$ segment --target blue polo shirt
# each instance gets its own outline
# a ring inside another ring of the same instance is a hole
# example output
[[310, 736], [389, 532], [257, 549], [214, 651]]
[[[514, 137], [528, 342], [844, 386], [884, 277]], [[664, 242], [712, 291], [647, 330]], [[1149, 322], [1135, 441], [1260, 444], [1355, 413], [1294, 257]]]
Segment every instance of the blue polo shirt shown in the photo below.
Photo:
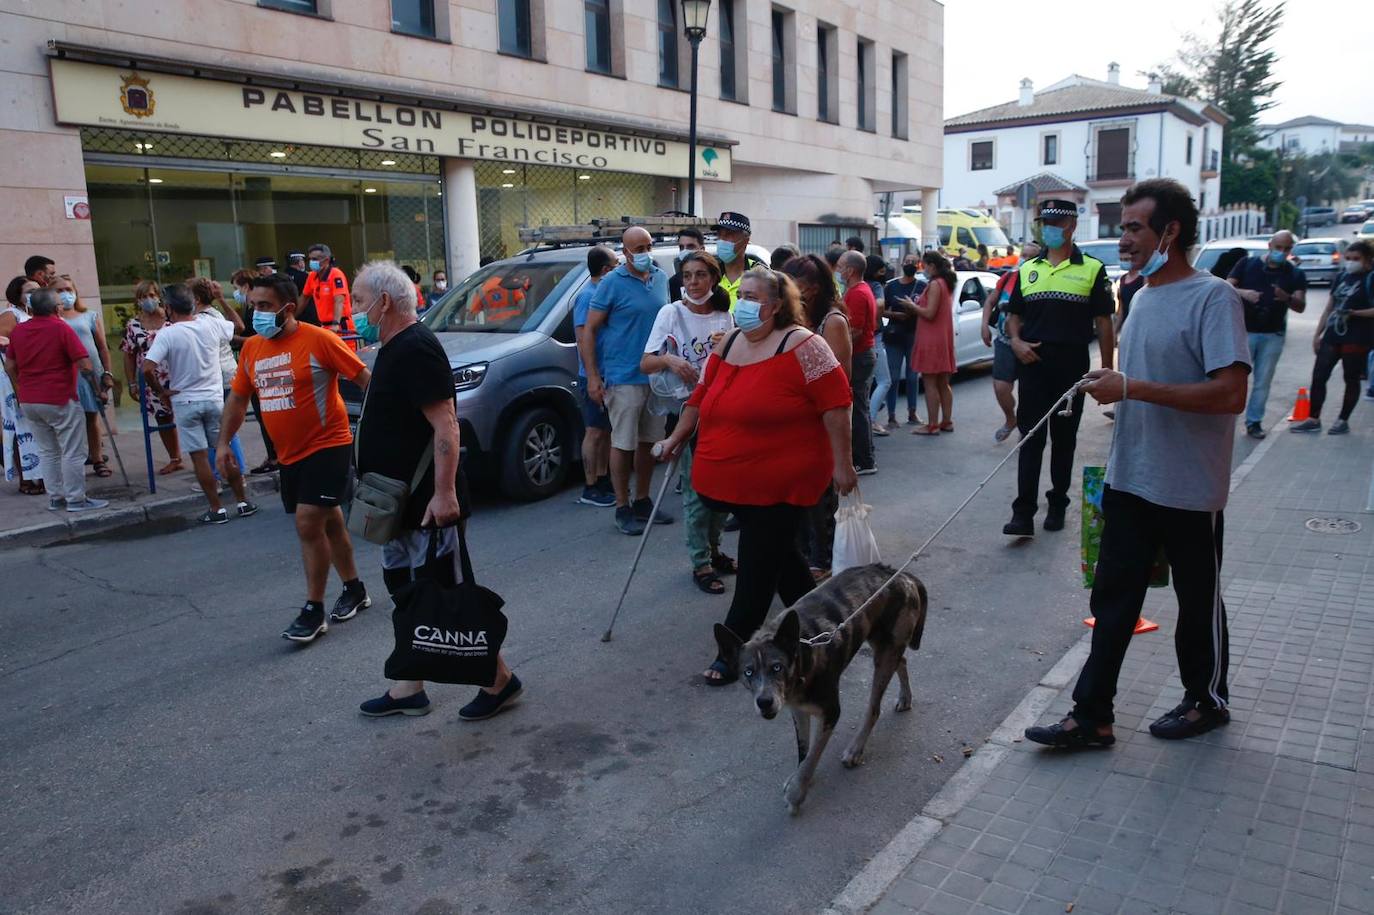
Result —
[[[590, 303], [599, 285], [588, 280], [579, 290], [575, 296], [572, 309], [574, 330], [585, 326]], [[578, 348], [578, 362], [579, 376], [585, 379], [586, 375], [580, 348]], [[601, 349], [600, 334], [597, 343], [597, 350], [599, 355]]]
[[640, 360], [659, 310], [669, 302], [669, 275], [655, 265], [646, 279], [639, 279], [623, 263], [600, 281], [590, 303], [590, 309], [607, 313], [606, 323], [597, 332], [597, 349], [602, 379], [606, 385], [648, 385], [648, 377], [639, 370]]

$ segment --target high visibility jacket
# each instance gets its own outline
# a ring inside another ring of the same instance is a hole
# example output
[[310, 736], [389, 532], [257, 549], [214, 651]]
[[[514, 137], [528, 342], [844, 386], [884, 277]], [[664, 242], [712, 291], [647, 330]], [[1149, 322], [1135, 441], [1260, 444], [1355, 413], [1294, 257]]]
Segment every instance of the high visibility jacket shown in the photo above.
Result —
[[1022, 318], [1022, 338], [1033, 342], [1087, 344], [1093, 340], [1095, 318], [1112, 315], [1114, 308], [1114, 299], [1104, 265], [1098, 260], [1085, 254], [1075, 244], [1069, 258], [1054, 266], [1043, 255], [1020, 265], [1018, 281], [1005, 310]]
[[480, 292], [471, 305], [470, 312], [474, 315], [485, 311], [488, 323], [501, 323], [518, 315], [522, 310], [525, 297], [524, 291], [519, 289], [508, 289], [502, 285], [503, 277], [493, 276], [485, 281]]

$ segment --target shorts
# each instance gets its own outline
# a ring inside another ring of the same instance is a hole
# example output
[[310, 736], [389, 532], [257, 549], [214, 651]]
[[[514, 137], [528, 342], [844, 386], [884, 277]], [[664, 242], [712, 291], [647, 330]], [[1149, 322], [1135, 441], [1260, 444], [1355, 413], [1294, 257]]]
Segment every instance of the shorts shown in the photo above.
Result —
[[650, 387], [645, 385], [615, 385], [606, 387], [605, 400], [610, 422], [612, 447], [624, 451], [634, 451], [639, 444], [656, 443], [665, 436], [665, 416], [651, 414], [648, 410]]
[[595, 429], [609, 432], [611, 428], [610, 420], [605, 407], [597, 404], [590, 398], [584, 381], [579, 390], [579, 404], [584, 425], [588, 429]]
[[218, 439], [223, 404], [215, 401], [202, 400], [173, 405], [176, 412], [176, 426], [178, 430], [181, 447], [189, 453], [209, 450]]
[[332, 507], [342, 507], [351, 495], [353, 478], [352, 445], [339, 445], [318, 450], [296, 462], [280, 464], [280, 495], [286, 514], [293, 514], [298, 504]]
[[1010, 344], [994, 337], [993, 347], [994, 351], [993, 368], [992, 375], [994, 380], [1012, 383], [1016, 381], [1018, 360]]

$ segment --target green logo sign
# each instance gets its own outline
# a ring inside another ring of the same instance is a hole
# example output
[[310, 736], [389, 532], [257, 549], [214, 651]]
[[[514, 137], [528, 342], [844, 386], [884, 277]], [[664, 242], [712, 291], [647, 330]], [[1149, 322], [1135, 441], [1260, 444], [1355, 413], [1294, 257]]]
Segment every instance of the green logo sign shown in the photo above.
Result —
[[712, 148], [707, 148], [702, 151], [701, 155], [706, 165], [710, 167], [719, 156], [716, 150]]

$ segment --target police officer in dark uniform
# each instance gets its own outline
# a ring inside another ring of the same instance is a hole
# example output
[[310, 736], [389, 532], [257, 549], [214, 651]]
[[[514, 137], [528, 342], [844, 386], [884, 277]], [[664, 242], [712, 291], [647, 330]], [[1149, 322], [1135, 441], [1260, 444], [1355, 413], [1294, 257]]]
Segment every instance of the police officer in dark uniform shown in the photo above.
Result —
[[[1057, 400], [1090, 369], [1089, 347], [1096, 329], [1103, 368], [1112, 368], [1115, 342], [1112, 323], [1115, 302], [1103, 263], [1081, 251], [1072, 241], [1077, 222], [1077, 205], [1071, 201], [1052, 199], [1041, 202], [1036, 222], [1040, 230], [1043, 254], [1020, 265], [1018, 282], [1007, 304], [1007, 332], [1018, 361], [1019, 399], [1016, 422], [1023, 436], [1050, 410]], [[1044, 530], [1057, 531], [1064, 528], [1077, 434], [1084, 399], [1081, 393], [1074, 398], [1072, 416], [1053, 415], [1048, 425], [1051, 447], [1051, 481]], [[1020, 448], [1018, 472], [1018, 492], [1010, 520], [1003, 528], [1004, 535], [1033, 538], [1042, 460], [1047, 433], [1044, 426]]]
[[290, 251], [287, 256], [287, 263], [286, 272], [297, 286], [298, 294], [303, 294], [309, 273], [306, 269], [306, 259], [304, 253], [297, 251]]

